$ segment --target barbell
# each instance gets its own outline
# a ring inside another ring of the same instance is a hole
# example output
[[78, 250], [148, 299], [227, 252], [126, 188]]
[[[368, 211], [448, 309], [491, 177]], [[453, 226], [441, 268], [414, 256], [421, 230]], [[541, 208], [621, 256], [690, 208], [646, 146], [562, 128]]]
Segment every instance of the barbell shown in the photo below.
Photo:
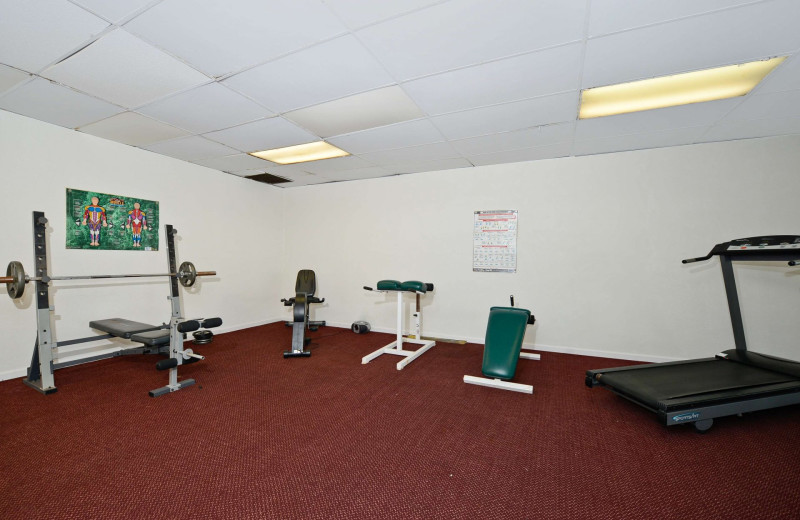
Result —
[[123, 278], [156, 277], [164, 276], [171, 277], [176, 277], [182, 286], [187, 287], [193, 286], [198, 276], [216, 276], [216, 271], [197, 271], [193, 263], [186, 261], [179, 266], [177, 273], [131, 274], [107, 275], [50, 276], [30, 277], [25, 273], [22, 263], [18, 261], [11, 261], [8, 265], [5, 277], [0, 277], [0, 283], [5, 283], [9, 297], [16, 299], [23, 297], [26, 284], [31, 281], [40, 281], [46, 283], [58, 280], [112, 279]]

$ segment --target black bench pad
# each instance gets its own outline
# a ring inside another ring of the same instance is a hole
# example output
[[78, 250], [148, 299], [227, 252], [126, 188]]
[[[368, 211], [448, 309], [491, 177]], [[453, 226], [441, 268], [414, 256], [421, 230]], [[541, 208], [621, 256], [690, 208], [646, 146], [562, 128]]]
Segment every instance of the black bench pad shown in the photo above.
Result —
[[142, 343], [149, 346], [155, 346], [168, 345], [170, 342], [170, 329], [160, 329], [158, 330], [149, 331], [131, 335], [130, 339], [135, 342]]
[[[161, 327], [119, 318], [112, 319], [98, 320], [92, 321], [88, 324], [91, 328], [105, 332], [113, 336], [131, 340], [132, 335], [149, 331], [157, 331]], [[167, 335], [168, 338], [168, 330]]]

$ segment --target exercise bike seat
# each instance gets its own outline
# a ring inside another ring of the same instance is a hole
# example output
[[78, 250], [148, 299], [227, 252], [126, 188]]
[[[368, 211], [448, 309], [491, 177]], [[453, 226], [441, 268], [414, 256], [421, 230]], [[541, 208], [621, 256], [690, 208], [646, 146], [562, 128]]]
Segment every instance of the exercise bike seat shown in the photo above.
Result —
[[529, 310], [515, 307], [491, 307], [487, 328], [482, 368], [482, 372], [486, 377], [509, 380], [514, 377], [527, 325], [531, 322], [532, 315]]
[[304, 295], [307, 303], [324, 303], [324, 298], [321, 299], [314, 296], [316, 289], [316, 279], [314, 270], [304, 269], [299, 271], [296, 280], [296, 284], [295, 288], [296, 296], [291, 298], [281, 299], [285, 306], [290, 306], [294, 305], [299, 295]]

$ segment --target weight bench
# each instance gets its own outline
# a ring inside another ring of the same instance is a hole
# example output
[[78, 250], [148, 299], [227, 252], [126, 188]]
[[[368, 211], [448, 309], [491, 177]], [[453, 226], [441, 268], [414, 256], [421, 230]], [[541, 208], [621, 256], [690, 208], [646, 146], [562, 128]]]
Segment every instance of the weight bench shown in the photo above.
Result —
[[[429, 291], [433, 291], [434, 287], [432, 283], [425, 283], [418, 281], [412, 281], [400, 282], [396, 280], [382, 280], [377, 283], [376, 292], [397, 292], [397, 325], [396, 340], [389, 344], [362, 358], [362, 364], [366, 364], [377, 357], [383, 354], [399, 355], [405, 357], [396, 366], [397, 370], [401, 370], [419, 356], [436, 344], [434, 340], [423, 340], [421, 331], [422, 311], [420, 303], [420, 297]], [[414, 293], [416, 297], [416, 311], [413, 315], [415, 319], [415, 330], [414, 339], [404, 336], [402, 332], [403, 324], [403, 297], [404, 293]], [[409, 343], [422, 345], [416, 350], [404, 350], [402, 347], [404, 343]], [[372, 288], [364, 286], [364, 290], [373, 291]]]
[[314, 331], [321, 326], [325, 326], [325, 321], [309, 321], [310, 303], [322, 303], [326, 300], [315, 297], [316, 286], [315, 271], [304, 269], [298, 272], [295, 289], [295, 297], [280, 300], [287, 306], [293, 306], [293, 321], [287, 321], [285, 325], [293, 327], [292, 345], [291, 350], [283, 352], [283, 357], [307, 357], [311, 355], [311, 351], [306, 351], [305, 346], [312, 340], [305, 338], [305, 329]]
[[113, 319], [98, 320], [92, 321], [88, 324], [91, 328], [105, 332], [111, 336], [129, 340], [152, 347], [158, 347], [170, 344], [170, 331], [162, 326], [156, 326], [152, 325], [119, 318], [111, 318]]
[[533, 386], [510, 382], [515, 374], [518, 358], [540, 360], [539, 354], [521, 353], [522, 345], [527, 325], [535, 323], [535, 317], [526, 309], [517, 308], [513, 307], [491, 307], [486, 335], [482, 367], [484, 378], [466, 375], [463, 379], [465, 383], [531, 394], [533, 393]]

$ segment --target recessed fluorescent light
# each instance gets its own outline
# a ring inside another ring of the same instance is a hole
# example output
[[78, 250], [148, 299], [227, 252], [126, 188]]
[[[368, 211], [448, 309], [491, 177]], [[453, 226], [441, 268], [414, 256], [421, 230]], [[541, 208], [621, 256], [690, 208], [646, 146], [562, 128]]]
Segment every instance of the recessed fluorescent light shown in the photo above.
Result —
[[280, 164], [290, 164], [328, 159], [350, 155], [349, 153], [323, 141], [310, 143], [250, 153], [250, 155], [273, 162]]
[[771, 59], [649, 79], [582, 90], [579, 119], [585, 119], [681, 105], [742, 96], [751, 91], [767, 74], [784, 61], [786, 57], [777, 57]]

